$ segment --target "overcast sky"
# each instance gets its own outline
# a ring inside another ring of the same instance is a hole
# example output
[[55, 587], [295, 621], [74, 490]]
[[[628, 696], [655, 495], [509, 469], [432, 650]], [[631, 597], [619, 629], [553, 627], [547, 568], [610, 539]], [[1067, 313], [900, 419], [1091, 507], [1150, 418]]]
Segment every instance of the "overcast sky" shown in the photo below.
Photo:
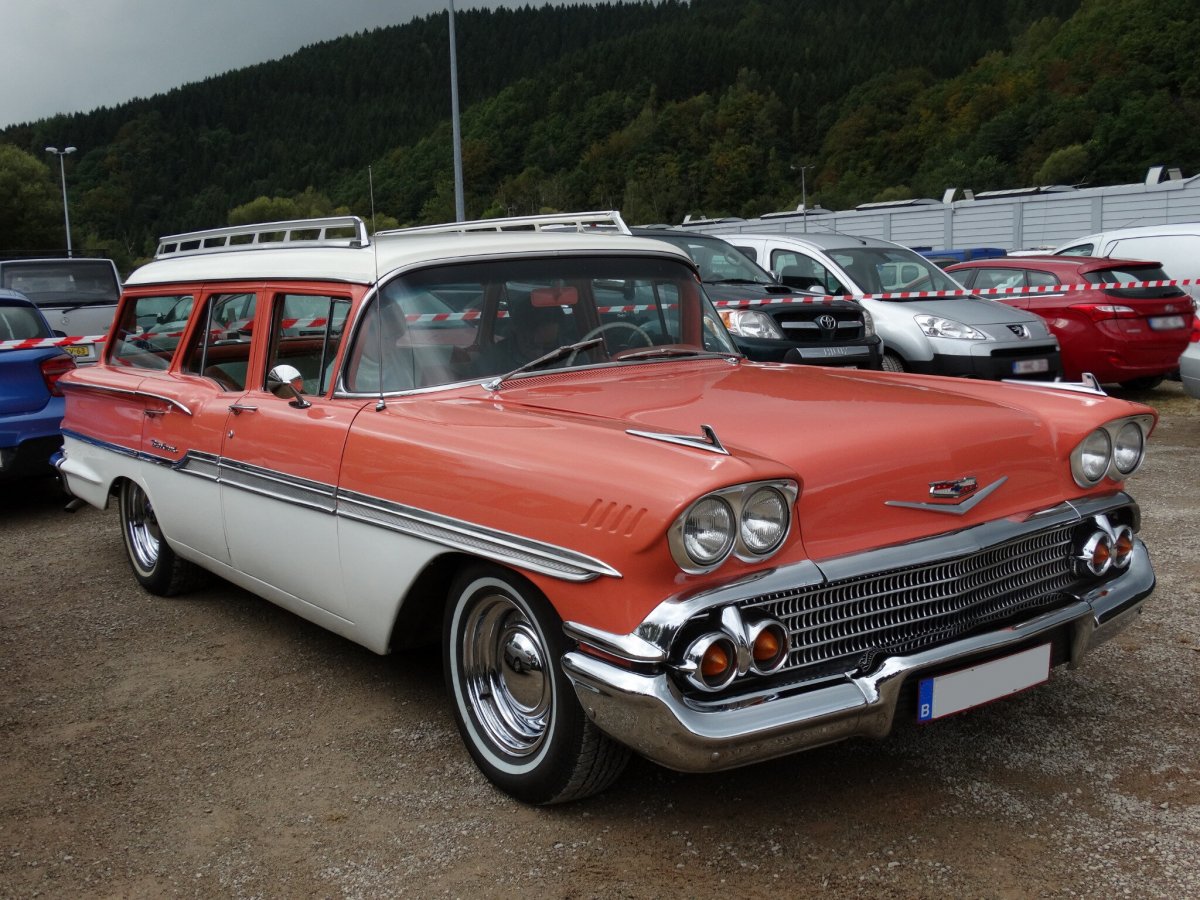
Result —
[[[157, 0], [0, 0], [0, 127], [42, 119], [59, 113], [84, 112], [103, 106], [113, 106], [136, 97], [148, 97], [217, 74], [288, 55], [302, 47], [348, 34], [403, 23], [449, 7], [445, 0]], [[455, 0], [455, 11], [483, 7], [560, 4], [568, 0]]]

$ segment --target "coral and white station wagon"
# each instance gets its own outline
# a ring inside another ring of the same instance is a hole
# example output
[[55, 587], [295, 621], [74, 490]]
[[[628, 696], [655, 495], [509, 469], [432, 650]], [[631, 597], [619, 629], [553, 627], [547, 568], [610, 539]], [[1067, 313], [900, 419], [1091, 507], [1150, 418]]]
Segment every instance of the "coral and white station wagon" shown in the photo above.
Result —
[[440, 640], [454, 716], [469, 752], [490, 781], [526, 803], [552, 803], [594, 794], [617, 778], [631, 750], [676, 770], [702, 772], [739, 766], [855, 736], [886, 736], [898, 716], [928, 722], [1032, 687], [1128, 625], [1155, 584], [1135, 503], [1122, 486], [1141, 464], [1155, 413], [1086, 384], [1010, 384], [746, 361], [736, 352], [687, 255], [667, 243], [606, 232], [583, 214], [369, 235], [358, 218], [276, 223], [163, 238], [156, 259], [130, 276], [100, 364], [68, 374], [61, 473], [71, 493], [101, 509], [115, 500], [134, 577], [153, 594], [175, 594], [205, 569], [377, 652]]

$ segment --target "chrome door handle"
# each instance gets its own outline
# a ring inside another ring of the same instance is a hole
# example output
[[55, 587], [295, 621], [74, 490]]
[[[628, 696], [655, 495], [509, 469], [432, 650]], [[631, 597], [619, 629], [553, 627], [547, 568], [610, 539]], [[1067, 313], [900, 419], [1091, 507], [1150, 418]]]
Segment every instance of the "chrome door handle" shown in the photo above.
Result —
[[144, 416], [149, 417], [160, 417], [166, 415], [167, 410], [159, 409], [144, 409], [143, 412]]
[[248, 412], [257, 411], [258, 407], [251, 405], [245, 405], [238, 403], [234, 403], [227, 408], [236, 415], [240, 415], [243, 412]]

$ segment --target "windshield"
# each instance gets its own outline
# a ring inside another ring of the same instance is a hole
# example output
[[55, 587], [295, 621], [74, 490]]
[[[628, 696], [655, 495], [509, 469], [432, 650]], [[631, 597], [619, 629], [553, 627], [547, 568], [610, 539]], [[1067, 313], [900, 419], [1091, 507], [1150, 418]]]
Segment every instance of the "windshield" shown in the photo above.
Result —
[[730, 244], [722, 239], [694, 234], [683, 234], [664, 231], [651, 234], [646, 232], [639, 234], [670, 243], [686, 251], [698, 266], [703, 282], [746, 282], [772, 285], [776, 281], [773, 277]]
[[363, 316], [346, 359], [342, 389], [356, 394], [401, 391], [514, 374], [525, 366], [532, 375], [549, 368], [559, 369], [712, 354], [737, 354], [731, 339], [689, 268], [682, 261], [650, 257], [561, 257], [545, 259], [514, 259], [443, 266], [406, 273], [384, 285]]
[[961, 286], [935, 264], [911, 250], [899, 247], [856, 247], [828, 250], [828, 254], [849, 276], [860, 292], [867, 294], [908, 291], [961, 290]]
[[36, 261], [9, 261], [0, 266], [0, 286], [21, 292], [40, 306], [48, 304], [62, 305], [65, 301], [72, 305], [115, 304], [120, 293], [113, 264], [107, 260], [40, 260]]

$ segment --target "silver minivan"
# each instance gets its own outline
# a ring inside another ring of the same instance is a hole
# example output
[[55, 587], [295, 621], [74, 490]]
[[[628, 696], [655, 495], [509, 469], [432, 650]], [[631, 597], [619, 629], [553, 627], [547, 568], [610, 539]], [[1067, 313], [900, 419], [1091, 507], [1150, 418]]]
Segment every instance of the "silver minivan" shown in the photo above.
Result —
[[[1031, 313], [980, 297], [959, 297], [904, 299], [859, 299], [871, 315], [884, 346], [884, 370], [980, 378], [1050, 380], [1061, 375], [1059, 346], [1043, 319]], [[884, 293], [911, 291], [963, 291], [962, 287], [938, 267], [910, 249], [886, 241], [831, 232], [795, 234], [732, 233], [721, 228], [720, 235], [793, 288], [834, 295], [849, 294], [857, 298]]]
[[[112, 260], [96, 258], [0, 259], [0, 287], [17, 291], [29, 298], [40, 308], [51, 327], [59, 336], [94, 337], [106, 335], [114, 315], [121, 288], [118, 272]], [[84, 365], [98, 361], [98, 348], [94, 342], [73, 343], [65, 348], [76, 360], [77, 364]]]

